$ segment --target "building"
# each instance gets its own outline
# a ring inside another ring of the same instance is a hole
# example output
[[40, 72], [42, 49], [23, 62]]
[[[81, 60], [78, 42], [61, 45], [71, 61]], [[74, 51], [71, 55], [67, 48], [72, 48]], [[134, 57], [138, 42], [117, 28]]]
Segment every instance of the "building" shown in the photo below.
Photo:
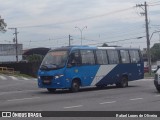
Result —
[[[0, 44], [0, 60], [1, 64], [3, 62], [16, 62], [16, 44]], [[18, 61], [22, 60], [22, 51], [23, 47], [22, 44], [17, 44], [18, 59]]]
[[[21, 61], [28, 61], [29, 59], [28, 58], [32, 57], [32, 59], [34, 55], [36, 55], [40, 57], [39, 60], [41, 61], [46, 54], [50, 49], [51, 48], [47, 48], [41, 47], [39, 48], [35, 48], [24, 50], [23, 53], [22, 58], [24, 59]], [[36, 59], [38, 59], [37, 57]]]
[[47, 48], [39, 47], [41, 48], [36, 48], [28, 49], [23, 51], [23, 57], [32, 55], [36, 54], [40, 55], [45, 56], [46, 54], [50, 49], [51, 48]]

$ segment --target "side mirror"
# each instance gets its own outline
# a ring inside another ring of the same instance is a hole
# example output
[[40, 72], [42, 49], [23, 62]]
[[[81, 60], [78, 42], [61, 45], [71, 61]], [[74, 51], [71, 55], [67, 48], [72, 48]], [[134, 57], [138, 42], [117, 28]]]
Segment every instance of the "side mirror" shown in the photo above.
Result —
[[67, 64], [67, 68], [70, 68], [74, 65], [71, 64]]

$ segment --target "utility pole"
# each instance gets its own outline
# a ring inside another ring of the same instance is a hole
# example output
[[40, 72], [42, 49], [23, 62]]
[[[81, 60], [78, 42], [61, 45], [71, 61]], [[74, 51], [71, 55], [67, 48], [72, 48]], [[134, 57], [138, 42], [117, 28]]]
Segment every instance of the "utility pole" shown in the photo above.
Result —
[[16, 53], [16, 62], [18, 62], [18, 42], [17, 37], [18, 31], [17, 33], [17, 28], [7, 28], [10, 29], [15, 30], [15, 33], [13, 33], [15, 36], [15, 41]]
[[71, 35], [69, 35], [69, 46], [71, 46], [71, 40], [73, 40]]
[[[140, 14], [145, 16], [145, 20], [146, 32], [147, 46], [147, 53], [148, 61], [149, 73], [151, 76], [151, 59], [150, 48], [150, 44], [149, 33], [149, 29], [148, 24], [149, 26], [148, 17], [147, 4], [145, 1], [144, 4], [136, 5], [136, 7], [141, 7], [144, 11], [145, 12]], [[143, 9], [143, 7], [144, 7], [144, 8]]]

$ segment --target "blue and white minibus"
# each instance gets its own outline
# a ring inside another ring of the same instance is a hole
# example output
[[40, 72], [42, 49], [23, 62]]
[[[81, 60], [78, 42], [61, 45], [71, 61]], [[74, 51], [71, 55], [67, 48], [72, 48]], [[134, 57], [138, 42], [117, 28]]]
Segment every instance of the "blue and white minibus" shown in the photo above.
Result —
[[47, 88], [48, 92], [53, 92], [57, 89], [69, 89], [73, 92], [75, 92], [79, 91], [79, 88], [85, 86], [90, 86], [105, 87], [105, 86], [114, 84], [119, 87], [127, 87], [129, 81], [135, 81], [133, 80], [143, 79], [144, 75], [144, 66], [142, 56], [140, 50], [135, 48], [111, 47], [100, 47], [80, 46], [66, 46], [68, 47], [63, 47], [51, 50], [47, 53], [42, 62], [38, 71], [38, 86], [41, 88]]

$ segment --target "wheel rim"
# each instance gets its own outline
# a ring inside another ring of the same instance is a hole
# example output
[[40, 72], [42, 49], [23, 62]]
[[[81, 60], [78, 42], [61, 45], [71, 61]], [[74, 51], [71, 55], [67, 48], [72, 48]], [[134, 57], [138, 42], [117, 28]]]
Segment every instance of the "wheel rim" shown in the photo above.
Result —
[[74, 82], [73, 85], [73, 89], [71, 89], [75, 92], [77, 92], [79, 90], [79, 86], [78, 82]]
[[122, 83], [123, 87], [127, 87], [127, 79], [125, 78], [123, 78]]

